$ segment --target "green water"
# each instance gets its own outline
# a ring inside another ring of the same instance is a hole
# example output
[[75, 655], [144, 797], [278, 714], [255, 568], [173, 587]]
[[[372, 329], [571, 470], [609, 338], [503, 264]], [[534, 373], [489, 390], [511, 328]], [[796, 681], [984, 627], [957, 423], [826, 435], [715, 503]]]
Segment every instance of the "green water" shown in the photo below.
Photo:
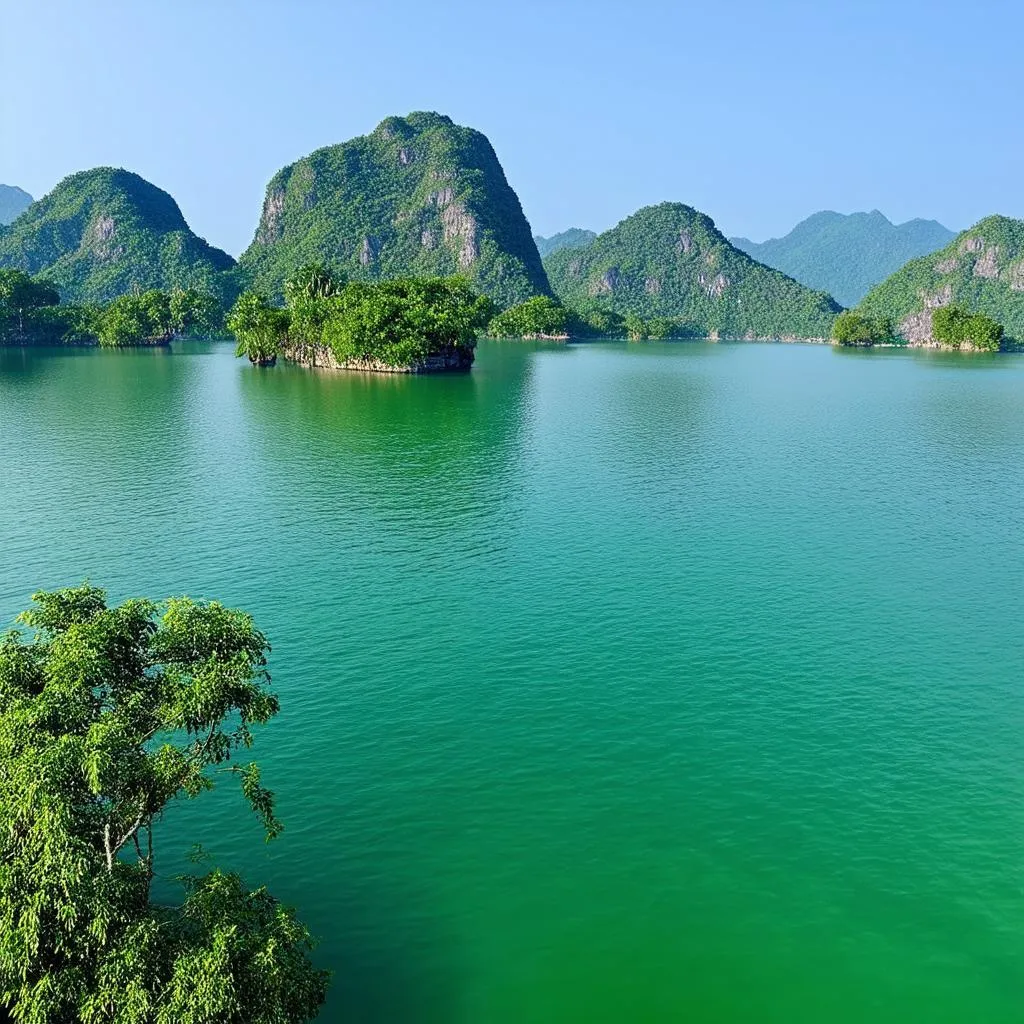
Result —
[[337, 972], [323, 1020], [404, 1024], [566, 1024], [570, 1022], [1021, 1022], [1024, 1005], [1024, 358], [835, 352], [824, 347], [680, 344], [563, 347], [486, 343], [470, 376], [408, 379], [253, 370], [219, 344], [125, 353], [0, 351], [0, 622], [9, 621], [33, 589], [93, 579], [118, 599], [130, 594], [215, 596], [251, 610], [273, 643], [272, 670], [284, 710], [256, 744], [288, 831], [269, 846], [230, 790], [176, 810], [163, 827], [162, 874], [179, 871], [194, 840], [295, 906], [321, 940], [318, 957]]

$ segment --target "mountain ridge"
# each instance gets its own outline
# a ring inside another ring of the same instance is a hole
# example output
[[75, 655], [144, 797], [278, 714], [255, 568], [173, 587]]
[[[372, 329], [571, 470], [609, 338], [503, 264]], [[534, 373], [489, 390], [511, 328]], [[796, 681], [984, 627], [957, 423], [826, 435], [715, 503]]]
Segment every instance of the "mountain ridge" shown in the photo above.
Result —
[[787, 274], [810, 287], [829, 292], [844, 306], [855, 306], [870, 289], [912, 259], [926, 255], [948, 243], [956, 234], [936, 221], [918, 218], [896, 225], [877, 209], [866, 213], [841, 214], [830, 210], [819, 211], [800, 222], [786, 235], [757, 243], [740, 236], [729, 240], [752, 257]]
[[33, 202], [33, 198], [29, 193], [17, 186], [0, 184], [0, 225], [7, 225], [14, 221]]
[[555, 293], [572, 308], [601, 305], [617, 313], [648, 318], [672, 318], [710, 336], [746, 338], [827, 338], [840, 307], [829, 295], [812, 290], [773, 268], [766, 267], [729, 243], [709, 216], [681, 203], [666, 203], [642, 208], [582, 248], [558, 251], [544, 261]]
[[121, 168], [99, 167], [69, 175], [42, 198], [34, 202], [0, 234], [0, 265], [46, 277], [58, 287], [65, 302], [104, 302], [137, 289], [192, 287], [222, 295], [230, 284], [224, 272], [232, 269], [236, 261], [192, 232], [173, 197], [139, 175]]

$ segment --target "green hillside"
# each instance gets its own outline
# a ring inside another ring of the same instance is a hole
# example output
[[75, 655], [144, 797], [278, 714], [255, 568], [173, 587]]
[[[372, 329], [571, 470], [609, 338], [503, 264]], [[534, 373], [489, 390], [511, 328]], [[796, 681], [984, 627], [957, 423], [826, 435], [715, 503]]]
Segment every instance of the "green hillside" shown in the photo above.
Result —
[[597, 237], [596, 233], [587, 229], [571, 228], [546, 238], [538, 235], [533, 237], [540, 255], [543, 259], [556, 252], [565, 249], [583, 247]]
[[71, 175], [58, 184], [47, 196], [34, 203], [0, 235], [0, 265], [47, 277], [57, 285], [65, 302], [103, 302], [134, 290], [192, 288], [219, 294], [229, 283], [223, 272], [235, 266], [231, 256], [211, 246], [190, 230], [172, 196], [135, 174], [122, 169], [99, 168]]
[[1009, 339], [1024, 341], [1024, 221], [1001, 216], [990, 216], [960, 234], [944, 248], [928, 256], [913, 260], [870, 291], [856, 308], [866, 316], [888, 317], [897, 323], [900, 334], [912, 344], [932, 343], [931, 310], [955, 304], [972, 313], [984, 313], [1002, 324]]
[[742, 338], [827, 338], [840, 307], [830, 296], [812, 290], [777, 271], [760, 264], [730, 244], [707, 216], [683, 204], [666, 203], [640, 210], [581, 249], [557, 251], [544, 262], [554, 291], [567, 305], [579, 309], [602, 305], [615, 312], [646, 318], [665, 317], [683, 321], [699, 333]]
[[371, 134], [319, 150], [279, 171], [269, 183], [255, 239], [240, 259], [239, 281], [278, 298], [285, 279], [303, 264], [318, 261], [333, 265], [354, 280], [462, 274], [479, 290], [504, 306], [550, 290], [524, 213], [486, 136], [436, 113], [417, 113], [385, 119]]
[[32, 196], [18, 187], [0, 184], [0, 225], [5, 225], [10, 223], [18, 217], [32, 202]]
[[954, 237], [954, 233], [936, 221], [916, 219], [895, 226], [878, 210], [868, 213], [841, 214], [830, 211], [819, 212], [803, 221], [784, 237], [756, 243], [744, 238], [731, 238], [732, 243], [762, 263], [780, 270], [809, 287], [827, 292], [845, 306], [853, 306], [875, 285], [909, 261], [939, 249]]

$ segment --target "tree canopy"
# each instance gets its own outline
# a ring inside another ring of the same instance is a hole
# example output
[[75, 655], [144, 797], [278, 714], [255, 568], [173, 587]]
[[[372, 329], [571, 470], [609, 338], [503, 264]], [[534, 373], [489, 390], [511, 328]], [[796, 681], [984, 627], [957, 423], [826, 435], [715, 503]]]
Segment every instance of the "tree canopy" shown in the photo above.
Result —
[[22, 627], [0, 639], [0, 886], [0, 1005], [23, 1024], [284, 1024], [312, 1019], [324, 999], [328, 977], [309, 962], [310, 935], [294, 914], [262, 889], [249, 890], [238, 876], [218, 869], [182, 879], [182, 901], [177, 905], [154, 904], [150, 890], [160, 865], [156, 825], [170, 803], [211, 791], [217, 778], [234, 777], [271, 838], [280, 831], [271, 793], [262, 786], [258, 765], [235, 760], [253, 741], [253, 730], [279, 711], [266, 669], [267, 641], [248, 615], [215, 602], [130, 600], [111, 608], [102, 589], [87, 585], [33, 596], [34, 606], [18, 618]]
[[933, 310], [932, 316], [932, 329], [935, 340], [954, 347], [970, 347], [983, 351], [997, 351], [1000, 347], [1004, 332], [1003, 326], [992, 318], [981, 313], [971, 313], [959, 306], [953, 305]]
[[874, 318], [865, 316], [854, 311], [847, 310], [839, 314], [833, 327], [832, 338], [837, 344], [847, 347], [863, 347], [894, 340], [895, 330], [891, 320], [885, 317]]

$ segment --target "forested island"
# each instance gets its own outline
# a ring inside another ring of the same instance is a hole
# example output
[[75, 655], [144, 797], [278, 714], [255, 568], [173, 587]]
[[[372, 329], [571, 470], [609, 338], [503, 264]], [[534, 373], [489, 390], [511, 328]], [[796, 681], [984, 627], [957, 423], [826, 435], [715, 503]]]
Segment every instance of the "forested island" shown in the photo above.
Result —
[[378, 282], [347, 281], [343, 272], [317, 264], [308, 264], [289, 277], [284, 286], [285, 306], [275, 306], [261, 293], [246, 290], [237, 300], [227, 317], [227, 327], [237, 340], [237, 353], [259, 366], [273, 366], [279, 356], [311, 368], [417, 373], [470, 369], [473, 361], [477, 335], [493, 314], [493, 304], [460, 277], [404, 278]]

